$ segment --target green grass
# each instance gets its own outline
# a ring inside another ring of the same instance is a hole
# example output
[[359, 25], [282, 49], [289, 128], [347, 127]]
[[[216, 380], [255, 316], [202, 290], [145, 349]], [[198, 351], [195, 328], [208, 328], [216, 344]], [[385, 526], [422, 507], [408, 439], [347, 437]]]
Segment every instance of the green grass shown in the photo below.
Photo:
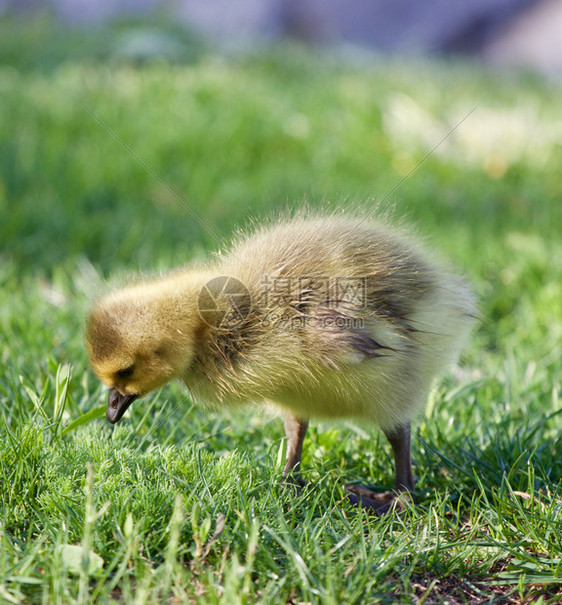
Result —
[[[339, 59], [285, 47], [229, 59], [195, 46], [189, 61], [133, 60], [114, 50], [117, 32], [136, 32], [134, 23], [96, 38], [74, 30], [65, 35], [45, 21], [19, 25], [19, 39], [10, 22], [0, 22], [0, 313], [0, 603], [46, 603], [177, 603], [558, 602], [562, 594], [562, 418], [560, 396], [562, 357], [562, 133], [562, 87], [530, 76], [487, 72], [467, 63], [386, 62], [369, 57]], [[460, 367], [440, 385], [414, 431], [413, 448], [418, 504], [406, 513], [371, 519], [347, 505], [341, 483], [356, 480], [390, 487], [393, 473], [388, 446], [376, 428], [314, 424], [304, 445], [305, 475], [315, 487], [299, 495], [278, 489], [284, 445], [280, 420], [246, 410], [216, 414], [194, 406], [178, 384], [137, 403], [115, 429], [98, 416], [107, 394], [89, 369], [83, 343], [84, 317], [90, 301], [109, 276], [164, 269], [205, 256], [247, 220], [302, 203], [375, 206], [381, 198], [397, 217], [405, 217], [442, 255], [469, 276], [480, 299], [481, 321]], [[473, 113], [411, 174], [411, 169], [474, 108]]]

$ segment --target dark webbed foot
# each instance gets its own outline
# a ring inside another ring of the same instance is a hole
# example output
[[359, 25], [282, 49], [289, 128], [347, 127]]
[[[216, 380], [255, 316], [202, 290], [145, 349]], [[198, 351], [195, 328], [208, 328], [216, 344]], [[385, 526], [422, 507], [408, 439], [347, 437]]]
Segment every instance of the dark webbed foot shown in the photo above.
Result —
[[282, 489], [292, 489], [298, 493], [299, 493], [307, 486], [307, 482], [303, 479], [299, 473], [294, 473], [284, 473], [282, 481]]
[[363, 508], [369, 513], [377, 515], [381, 515], [393, 510], [401, 511], [405, 510], [408, 502], [412, 502], [413, 499], [409, 491], [393, 492], [386, 492], [382, 493], [373, 491], [361, 485], [346, 484], [344, 487], [347, 492], [348, 499], [352, 505]]
[[413, 502], [414, 479], [411, 467], [410, 450], [410, 428], [409, 423], [384, 432], [392, 447], [395, 463], [395, 491], [382, 493], [375, 492], [363, 486], [348, 484], [344, 486], [348, 493], [348, 497], [351, 503], [375, 514], [383, 514], [391, 510], [405, 510], [407, 503]]

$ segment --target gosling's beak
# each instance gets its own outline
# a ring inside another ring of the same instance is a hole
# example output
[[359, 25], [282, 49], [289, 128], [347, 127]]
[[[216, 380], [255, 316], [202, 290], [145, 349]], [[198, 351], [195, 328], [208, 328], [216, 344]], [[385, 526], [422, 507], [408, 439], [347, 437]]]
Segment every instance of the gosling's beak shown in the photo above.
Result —
[[108, 401], [108, 405], [106, 415], [107, 420], [111, 423], [114, 424], [119, 421], [130, 405], [139, 395], [122, 395], [116, 388], [112, 388], [109, 390]]

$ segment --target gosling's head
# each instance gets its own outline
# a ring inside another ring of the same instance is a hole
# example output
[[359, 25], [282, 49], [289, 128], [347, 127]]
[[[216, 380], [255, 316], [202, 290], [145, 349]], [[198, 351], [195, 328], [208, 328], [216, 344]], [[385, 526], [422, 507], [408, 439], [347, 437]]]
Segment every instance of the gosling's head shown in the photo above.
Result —
[[98, 377], [110, 388], [106, 417], [109, 422], [117, 423], [134, 400], [186, 373], [194, 358], [194, 325], [190, 324], [189, 313], [177, 300], [154, 288], [138, 287], [117, 292], [100, 301], [92, 310], [88, 316], [86, 338], [91, 364]]

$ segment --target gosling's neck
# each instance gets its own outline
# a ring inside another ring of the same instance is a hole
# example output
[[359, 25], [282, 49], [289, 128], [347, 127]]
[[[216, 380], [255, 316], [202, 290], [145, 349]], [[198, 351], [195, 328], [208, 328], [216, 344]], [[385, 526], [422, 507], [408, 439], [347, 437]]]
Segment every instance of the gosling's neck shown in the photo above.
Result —
[[174, 366], [177, 379], [183, 377], [195, 363], [200, 351], [204, 350], [210, 328], [199, 311], [199, 300], [202, 289], [214, 276], [213, 272], [205, 270], [182, 270], [148, 283], [139, 285], [139, 290], [136, 294], [137, 299], [145, 301], [147, 321], [159, 333], [170, 362]]

